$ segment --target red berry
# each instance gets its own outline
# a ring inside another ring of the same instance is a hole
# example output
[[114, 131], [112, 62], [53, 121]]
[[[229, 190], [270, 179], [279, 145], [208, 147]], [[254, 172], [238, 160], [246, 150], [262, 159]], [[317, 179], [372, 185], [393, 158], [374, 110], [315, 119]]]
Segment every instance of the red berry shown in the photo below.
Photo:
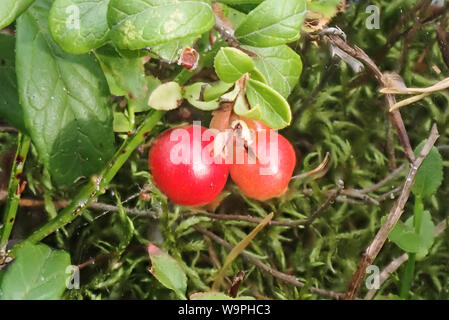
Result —
[[214, 200], [219, 194], [225, 186], [229, 172], [229, 166], [219, 161], [214, 161], [213, 156], [213, 145], [214, 135], [209, 131], [205, 134], [207, 128], [197, 125], [190, 125], [167, 130], [158, 136], [149, 153], [149, 166], [156, 185], [170, 200], [178, 204], [194, 206], [206, 204]]
[[253, 141], [248, 143], [247, 147], [237, 146], [235, 152], [238, 153], [243, 148], [243, 163], [235, 162], [230, 166], [230, 171], [231, 177], [235, 184], [241, 189], [242, 193], [248, 197], [259, 200], [265, 200], [282, 195], [286, 190], [293, 173], [296, 163], [296, 155], [293, 147], [288, 140], [273, 130], [268, 128], [262, 123], [253, 120], [247, 123], [248, 128], [255, 130], [258, 134], [253, 134]]

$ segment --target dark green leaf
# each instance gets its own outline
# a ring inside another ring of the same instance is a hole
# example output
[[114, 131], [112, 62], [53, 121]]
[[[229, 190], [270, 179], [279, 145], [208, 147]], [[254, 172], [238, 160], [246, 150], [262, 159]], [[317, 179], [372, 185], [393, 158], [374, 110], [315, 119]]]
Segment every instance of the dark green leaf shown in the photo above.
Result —
[[143, 101], [146, 95], [147, 89], [147, 84], [145, 78], [144, 64], [147, 58], [145, 57], [122, 57], [112, 45], [107, 45], [96, 50], [95, 53], [107, 78], [111, 93], [117, 96], [127, 96], [131, 99], [146, 104], [147, 101]]
[[[419, 195], [424, 198], [429, 197], [436, 193], [442, 182], [443, 176], [443, 160], [437, 148], [433, 147], [432, 148], [427, 156], [424, 160], [416, 175], [415, 182], [412, 191], [415, 195]], [[426, 141], [422, 141], [415, 151], [415, 155], [418, 156], [422, 149]]]
[[48, 169], [56, 183], [62, 185], [70, 184], [80, 177], [86, 177], [98, 172], [114, 153], [114, 137], [112, 127], [112, 113], [108, 104], [109, 96], [106, 81], [97, 61], [93, 55], [73, 55], [63, 52], [50, 36], [48, 28], [48, 13], [51, 1], [38, 1], [18, 19], [17, 30], [17, 73], [20, 97], [23, 108], [26, 126], [44, 166]]
[[60, 298], [66, 287], [66, 282], [70, 275], [65, 271], [70, 264], [70, 255], [64, 251], [54, 250], [43, 244], [36, 245], [25, 243], [16, 253], [16, 258], [7, 269], [0, 284], [0, 300], [54, 300]]
[[10, 24], [24, 11], [35, 1], [33, 0], [0, 0], [0, 29], [4, 28]]
[[23, 111], [19, 101], [17, 90], [17, 83], [15, 69], [15, 38], [12, 36], [0, 34], [0, 79], [2, 79], [0, 82], [0, 115], [12, 125], [18, 129], [24, 132], [25, 128], [23, 116]]
[[[262, 82], [250, 79], [247, 84], [246, 89], [247, 98], [252, 108], [260, 108], [260, 119], [270, 127], [276, 129], [281, 129], [289, 125], [291, 121], [291, 111], [288, 102], [277, 92]], [[246, 115], [257, 120], [258, 119], [250, 114]]]
[[186, 299], [187, 278], [183, 270], [180, 266], [176, 260], [175, 260], [169, 255], [151, 243], [148, 246], [148, 253], [152, 263], [151, 272], [156, 278], [160, 282], [166, 287], [172, 290], [182, 299]]
[[261, 72], [271, 87], [277, 91], [284, 97], [288, 97], [291, 92], [298, 82], [302, 71], [302, 62], [300, 57], [296, 52], [286, 45], [279, 46], [263, 48], [244, 46], [242, 47], [258, 55], [253, 58], [257, 69]]
[[249, 72], [254, 69], [254, 63], [250, 57], [246, 54], [240, 50], [235, 48], [229, 47], [224, 47], [226, 48], [221, 48], [215, 58], [214, 63], [215, 70], [219, 78], [223, 81], [230, 83], [234, 82], [241, 78], [244, 74]]
[[50, 30], [54, 40], [67, 52], [76, 54], [85, 53], [92, 49], [98, 48], [106, 43], [108, 36], [109, 29], [107, 21], [107, 12], [109, 0], [55, 0], [51, 8], [49, 16], [49, 22]]
[[108, 21], [111, 28], [110, 37], [118, 47], [132, 50], [144, 48], [148, 46], [155, 46], [170, 41], [177, 40], [189, 37], [196, 37], [209, 30], [213, 27], [215, 20], [210, 5], [206, 2], [190, 0], [178, 1], [171, 0], [167, 1], [157, 0], [131, 0], [127, 1], [117, 0], [111, 0], [109, 5], [108, 16]]
[[295, 41], [300, 38], [300, 29], [306, 14], [306, 0], [266, 0], [259, 5], [247, 15], [246, 19], [241, 23], [235, 31], [235, 35], [238, 40], [244, 44], [260, 47], [266, 47], [279, 45]]

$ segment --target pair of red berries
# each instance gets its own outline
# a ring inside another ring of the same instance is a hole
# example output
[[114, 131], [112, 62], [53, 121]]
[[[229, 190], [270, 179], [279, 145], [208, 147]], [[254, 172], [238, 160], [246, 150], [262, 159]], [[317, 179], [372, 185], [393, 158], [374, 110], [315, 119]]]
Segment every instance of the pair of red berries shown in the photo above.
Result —
[[[223, 154], [214, 154], [213, 141], [218, 136], [206, 128], [198, 125], [190, 125], [166, 130], [157, 137], [149, 153], [149, 166], [156, 185], [170, 200], [177, 204], [194, 206], [207, 204], [215, 199], [225, 186], [229, 173], [232, 179], [241, 190], [244, 195], [257, 200], [265, 200], [279, 196], [285, 192], [296, 164], [296, 157], [294, 149], [288, 140], [260, 122], [248, 119], [245, 123], [248, 127], [258, 134], [256, 139], [239, 144], [233, 144], [235, 151], [230, 164], [225, 160]], [[236, 158], [237, 151], [241, 151], [239, 159]]]

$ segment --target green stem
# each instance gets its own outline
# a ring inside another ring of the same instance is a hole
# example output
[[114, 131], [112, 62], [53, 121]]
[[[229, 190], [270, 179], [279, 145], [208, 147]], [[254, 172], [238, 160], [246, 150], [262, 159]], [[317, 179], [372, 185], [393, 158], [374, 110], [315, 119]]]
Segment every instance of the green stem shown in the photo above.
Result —
[[160, 120], [164, 113], [163, 111], [152, 111], [140, 126], [136, 133], [128, 140], [118, 150], [108, 164], [99, 175], [92, 176], [89, 182], [81, 189], [68, 206], [63, 209], [55, 218], [51, 219], [44, 225], [32, 234], [25, 240], [14, 246], [9, 255], [14, 258], [16, 250], [22, 246], [25, 241], [33, 243], [37, 243], [55, 231], [71, 222], [77, 217], [82, 214], [91, 202], [99, 196], [104, 193], [109, 184], [119, 170], [127, 160], [131, 154], [145, 139], [148, 134]]
[[[14, 258], [16, 250], [22, 246], [25, 241], [33, 243], [37, 243], [52, 233], [70, 223], [77, 217], [83, 213], [90, 203], [106, 191], [109, 184], [119, 170], [127, 160], [132, 153], [146, 138], [149, 132], [154, 128], [165, 112], [160, 110], [156, 110], [149, 113], [149, 115], [143, 122], [137, 130], [133, 137], [128, 140], [122, 145], [99, 175], [92, 176], [90, 180], [78, 193], [72, 200], [70, 204], [61, 211], [58, 216], [50, 220], [26, 239], [13, 247], [9, 255]], [[183, 68], [173, 80], [182, 85], [186, 82], [195, 74]]]
[[[409, 257], [405, 267], [402, 274], [401, 278], [400, 297], [407, 300], [410, 290], [411, 286], [414, 276], [415, 265], [416, 259], [416, 253], [408, 253]], [[415, 196], [414, 212], [414, 216], [413, 221], [415, 232], [419, 234], [421, 226], [422, 215], [424, 208], [421, 196]]]
[[0, 251], [5, 248], [9, 239], [16, 217], [19, 202], [21, 194], [20, 190], [21, 180], [21, 175], [22, 177], [25, 162], [31, 142], [29, 136], [23, 134], [19, 132], [18, 137], [18, 143], [13, 165], [10, 176], [8, 191], [8, 195], [3, 218], [3, 226], [0, 230]]

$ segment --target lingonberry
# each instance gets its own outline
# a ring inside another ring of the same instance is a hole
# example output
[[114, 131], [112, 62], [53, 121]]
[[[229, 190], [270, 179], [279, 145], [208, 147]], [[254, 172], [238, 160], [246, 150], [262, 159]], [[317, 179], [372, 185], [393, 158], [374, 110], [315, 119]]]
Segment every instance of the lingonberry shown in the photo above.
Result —
[[177, 204], [194, 206], [207, 204], [215, 199], [225, 186], [229, 172], [229, 166], [220, 161], [215, 161], [215, 156], [213, 153], [214, 132], [204, 127], [197, 125], [182, 126], [184, 127], [173, 128], [165, 131], [158, 136], [149, 153], [149, 167], [157, 187], [172, 201]]

